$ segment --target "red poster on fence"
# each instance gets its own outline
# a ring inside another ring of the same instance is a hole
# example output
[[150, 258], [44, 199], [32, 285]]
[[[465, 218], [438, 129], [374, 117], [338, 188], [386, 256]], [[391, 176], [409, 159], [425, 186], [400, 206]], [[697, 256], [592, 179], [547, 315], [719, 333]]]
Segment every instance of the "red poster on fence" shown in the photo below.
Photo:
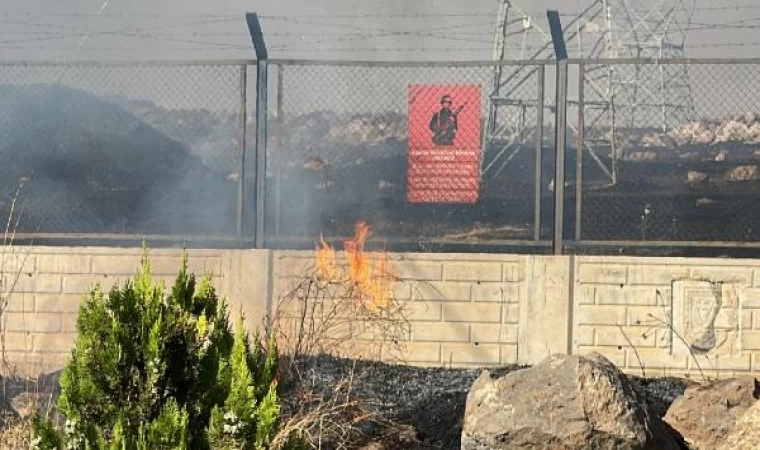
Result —
[[409, 85], [407, 201], [411, 203], [476, 203], [479, 199], [481, 148], [481, 109], [480, 85]]

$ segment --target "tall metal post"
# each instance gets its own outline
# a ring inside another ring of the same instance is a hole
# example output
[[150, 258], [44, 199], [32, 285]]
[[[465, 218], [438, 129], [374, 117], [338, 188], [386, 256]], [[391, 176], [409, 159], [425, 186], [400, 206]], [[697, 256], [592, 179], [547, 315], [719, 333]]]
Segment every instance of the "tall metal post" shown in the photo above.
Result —
[[534, 170], [534, 241], [541, 241], [541, 216], [542, 188], [543, 140], [544, 125], [545, 79], [545, 65], [539, 65], [537, 73], [537, 108], [535, 145]]
[[585, 64], [581, 63], [578, 66], [579, 81], [578, 90], [578, 123], [576, 151], [576, 175], [575, 179], [576, 185], [576, 200], [575, 233], [575, 240], [580, 241], [582, 237], [582, 217], [583, 195], [583, 165], [585, 138]]
[[256, 209], [255, 248], [263, 248], [265, 236], [265, 206], [266, 186], [265, 182], [266, 172], [267, 118], [267, 89], [268, 55], [257, 13], [246, 13], [246, 19], [249, 31], [256, 54], [257, 62], [257, 109], [255, 159], [255, 189]]
[[554, 215], [553, 254], [562, 254], [564, 250], [564, 210], [565, 176], [565, 163], [567, 124], [566, 114], [567, 108], [568, 75], [567, 54], [564, 37], [559, 14], [556, 10], [548, 10], [547, 15], [550, 26], [557, 64], [556, 77], [556, 111], [555, 138]]
[[238, 136], [238, 140], [240, 148], [239, 161], [238, 193], [237, 204], [236, 233], [238, 238], [244, 237], [244, 220], [246, 207], [245, 204], [246, 164], [247, 104], [247, 66], [243, 64], [240, 68], [240, 103]]
[[[282, 154], [282, 138], [284, 121], [283, 116], [283, 64], [277, 65], [277, 90], [275, 110], [277, 128], [277, 133], [275, 137], [276, 145], [276, 149], [278, 156]], [[281, 235], [282, 194], [282, 178], [281, 173], [282, 169], [281, 165], [282, 157], [280, 156], [275, 167], [275, 203], [274, 234], [278, 239]]]

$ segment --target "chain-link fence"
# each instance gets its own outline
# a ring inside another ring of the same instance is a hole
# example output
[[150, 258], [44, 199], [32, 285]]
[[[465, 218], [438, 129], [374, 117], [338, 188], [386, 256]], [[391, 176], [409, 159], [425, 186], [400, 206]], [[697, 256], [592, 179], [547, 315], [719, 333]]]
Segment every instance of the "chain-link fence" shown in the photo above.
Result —
[[[0, 67], [0, 217], [7, 218], [19, 184], [24, 184], [17, 202], [21, 219], [17, 231], [29, 233], [101, 233], [187, 235], [196, 234], [235, 235], [238, 188], [244, 106], [241, 88], [246, 65], [238, 63], [63, 64], [31, 63], [4, 63]], [[255, 102], [255, 91], [247, 96]]]
[[356, 221], [368, 221], [377, 239], [391, 245], [409, 244], [416, 248], [427, 249], [446, 244], [535, 244], [541, 239], [540, 214], [535, 178], [541, 175], [541, 164], [536, 164], [536, 149], [545, 145], [542, 116], [544, 73], [542, 64], [506, 66], [501, 70], [521, 70], [521, 82], [509, 86], [513, 99], [526, 101], [494, 103], [500, 92], [494, 88], [498, 67], [492, 64], [428, 65], [415, 64], [279, 62], [270, 66], [270, 140], [268, 156], [270, 178], [267, 182], [268, 209], [266, 228], [270, 241], [312, 243], [316, 235], [339, 238], [352, 236]]
[[[264, 218], [264, 243], [278, 247], [310, 247], [319, 235], [340, 240], [351, 236], [358, 221], [370, 223], [376, 240], [394, 248], [443, 249], [450, 244], [466, 251], [483, 245], [544, 247], [552, 243], [554, 222], [556, 77], [553, 63], [389, 63], [269, 61], [266, 149], [256, 149], [257, 67], [254, 61], [173, 63], [0, 63], [0, 217], [7, 217], [20, 184], [23, 212], [18, 231], [41, 233], [251, 237], [258, 219]], [[562, 227], [565, 239], [583, 247], [584, 243], [647, 244], [760, 243], [760, 110], [760, 64], [756, 61], [593, 61], [570, 61], [566, 130], [567, 134]], [[265, 176], [257, 180], [257, 161], [266, 161]], [[263, 185], [263, 203], [255, 187]]]
[[583, 124], [583, 135], [573, 134], [574, 147], [583, 142], [581, 170], [569, 170], [568, 180], [579, 188], [573, 193], [571, 204], [577, 214], [573, 233], [576, 241], [683, 242], [697, 247], [702, 241], [760, 242], [760, 90], [760, 65], [754, 62], [730, 61], [593, 62], [582, 65], [581, 116], [577, 107], [569, 116], [570, 125]]

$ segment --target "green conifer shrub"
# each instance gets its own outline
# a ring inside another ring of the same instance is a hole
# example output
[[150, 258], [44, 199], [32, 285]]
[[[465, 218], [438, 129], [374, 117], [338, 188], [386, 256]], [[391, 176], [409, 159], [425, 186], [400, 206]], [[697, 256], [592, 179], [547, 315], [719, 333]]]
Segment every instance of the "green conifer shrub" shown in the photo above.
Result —
[[278, 355], [273, 337], [263, 346], [257, 333], [252, 341], [243, 327], [242, 313], [233, 334], [229, 323], [226, 302], [218, 297], [208, 275], [197, 282], [195, 276], [187, 272], [187, 254], [172, 288], [168, 290], [152, 280], [148, 255], [146, 250], [135, 279], [113, 288], [105, 295], [98, 286], [83, 300], [77, 320], [77, 339], [69, 361], [61, 375], [58, 408], [66, 423], [60, 430], [46, 418], [38, 415], [33, 418], [34, 447], [41, 450], [137, 450], [234, 449], [265, 450], [276, 430], [279, 414], [276, 372]]

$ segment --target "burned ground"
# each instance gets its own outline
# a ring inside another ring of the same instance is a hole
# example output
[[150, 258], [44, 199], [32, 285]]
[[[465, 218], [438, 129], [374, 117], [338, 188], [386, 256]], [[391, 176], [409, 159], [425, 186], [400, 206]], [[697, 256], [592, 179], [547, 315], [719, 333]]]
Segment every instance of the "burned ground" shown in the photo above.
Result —
[[[240, 165], [236, 113], [168, 109], [147, 101], [100, 97], [83, 91], [57, 86], [0, 86], [1, 155], [7, 163], [0, 169], [1, 213], [6, 214], [19, 180], [28, 177], [23, 193], [26, 203], [24, 229], [48, 232], [234, 234]], [[361, 115], [322, 111], [270, 121], [266, 187], [266, 232], [275, 245], [311, 248], [319, 234], [343, 239], [351, 234], [356, 221], [365, 220], [373, 226], [375, 241], [424, 251], [444, 249], [430, 240], [474, 245], [503, 240], [529, 240], [534, 238], [534, 145], [521, 149], [501, 172], [488, 171], [482, 178], [480, 199], [475, 205], [409, 204], [406, 200], [406, 118], [396, 113]], [[618, 183], [614, 187], [588, 154], [583, 165], [582, 240], [760, 241], [760, 183], [756, 117], [750, 116], [713, 123], [689, 124], [667, 136], [652, 130], [620, 130], [627, 147], [620, 158]], [[553, 222], [553, 153], [550, 130], [546, 129], [542, 163], [540, 238], [550, 240]], [[575, 235], [575, 152], [570, 148], [566, 163], [567, 170], [565, 235]], [[253, 180], [248, 166], [246, 222], [254, 223]], [[247, 123], [249, 162], [253, 154], [255, 123]], [[602, 147], [598, 156], [608, 168], [611, 164]]]
[[[317, 408], [339, 396], [338, 402], [357, 401], [362, 414], [367, 417], [355, 424], [350, 436], [353, 448], [381, 441], [391, 448], [404, 449], [419, 449], [458, 450], [466, 397], [471, 385], [481, 373], [481, 369], [423, 368], [369, 361], [346, 359], [323, 355], [296, 359], [283, 386], [284, 411], [286, 415], [301, 408]], [[631, 376], [631, 380], [652, 413], [662, 418], [672, 402], [683, 393], [688, 384], [685, 379], [656, 377], [646, 378]], [[4, 395], [0, 402], [10, 423], [16, 423], [12, 400], [23, 392], [30, 392], [45, 405], [53, 405], [57, 390], [58, 373], [41, 376], [37, 382], [14, 378], [1, 379]], [[493, 376], [499, 376], [525, 367], [513, 365], [488, 369]], [[322, 449], [328, 450], [333, 440], [325, 435]], [[310, 403], [304, 404], [305, 393], [309, 393]], [[355, 413], [347, 408], [345, 413]]]

